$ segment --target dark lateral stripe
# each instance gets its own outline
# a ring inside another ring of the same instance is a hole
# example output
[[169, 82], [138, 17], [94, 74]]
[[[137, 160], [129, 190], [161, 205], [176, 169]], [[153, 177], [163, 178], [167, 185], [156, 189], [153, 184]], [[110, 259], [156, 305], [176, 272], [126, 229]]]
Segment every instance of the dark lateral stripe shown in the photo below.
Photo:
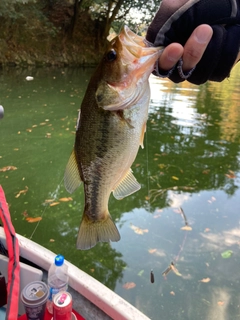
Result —
[[[90, 214], [92, 219], [97, 220], [98, 214], [99, 193], [101, 185], [102, 176], [103, 172], [101, 172], [102, 168], [101, 164], [98, 171], [96, 167], [96, 171], [94, 173], [97, 175], [92, 180], [91, 191], [90, 189], [91, 196], [90, 194], [91, 200], [91, 210]], [[109, 149], [108, 140], [109, 142], [109, 123], [111, 120], [111, 115], [108, 111], [103, 118], [103, 123], [101, 127], [101, 137], [99, 138], [99, 142], [96, 147], [96, 156], [101, 159], [108, 153]]]

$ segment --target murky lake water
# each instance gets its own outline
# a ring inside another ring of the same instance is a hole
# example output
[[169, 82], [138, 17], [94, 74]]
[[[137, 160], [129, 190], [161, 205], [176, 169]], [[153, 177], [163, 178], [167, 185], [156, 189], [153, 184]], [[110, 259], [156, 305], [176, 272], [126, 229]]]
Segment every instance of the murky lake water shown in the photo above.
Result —
[[[72, 196], [64, 190], [62, 178], [73, 145], [77, 113], [90, 76], [93, 70], [71, 69], [46, 69], [24, 70], [11, 69], [0, 73], [0, 103], [5, 107], [5, 117], [0, 122], [0, 183], [5, 191], [16, 232], [30, 238], [57, 253], [61, 253], [70, 261], [106, 285], [154, 320], [193, 320], [231, 320], [240, 319], [239, 265], [240, 260], [240, 82], [237, 67], [231, 78], [219, 84], [209, 83], [198, 87], [187, 83], [176, 85], [167, 80], [151, 78], [152, 97], [144, 149], [140, 151], [132, 168], [137, 179], [143, 185], [140, 191], [120, 201], [110, 198], [109, 210], [121, 233], [121, 242], [99, 244], [91, 250], [82, 252], [75, 249], [76, 238], [83, 208], [83, 189], [79, 188]], [[166, 276], [161, 275], [172, 262], [174, 266]], [[151, 269], [155, 277], [155, 283], [150, 282]], [[29, 222], [33, 218], [43, 218], [40, 222]], [[34, 77], [33, 81], [24, 80], [29, 75]], [[181, 229], [187, 224], [191, 230]], [[5, 171], [7, 166], [14, 170]]]

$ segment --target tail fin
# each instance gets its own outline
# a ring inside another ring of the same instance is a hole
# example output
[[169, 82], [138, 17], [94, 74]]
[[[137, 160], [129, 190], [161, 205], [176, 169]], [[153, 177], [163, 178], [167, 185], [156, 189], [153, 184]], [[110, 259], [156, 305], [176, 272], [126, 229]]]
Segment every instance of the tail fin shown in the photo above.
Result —
[[79, 231], [77, 239], [77, 249], [84, 250], [85, 250], [89, 249], [93, 247], [99, 242], [107, 242], [112, 241], [116, 242], [120, 240], [120, 235], [118, 230], [115, 224], [112, 220], [110, 214], [107, 215], [106, 219], [102, 220], [96, 220], [98, 221], [91, 220], [84, 214], [82, 221], [80, 225]]

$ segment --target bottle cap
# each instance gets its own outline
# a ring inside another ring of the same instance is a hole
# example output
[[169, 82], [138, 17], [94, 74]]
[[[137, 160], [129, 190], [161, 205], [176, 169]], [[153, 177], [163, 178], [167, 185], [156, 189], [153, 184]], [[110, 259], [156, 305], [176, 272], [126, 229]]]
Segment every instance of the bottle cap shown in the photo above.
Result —
[[62, 266], [64, 262], [64, 256], [62, 255], [57, 255], [55, 258], [55, 265], [58, 266]]

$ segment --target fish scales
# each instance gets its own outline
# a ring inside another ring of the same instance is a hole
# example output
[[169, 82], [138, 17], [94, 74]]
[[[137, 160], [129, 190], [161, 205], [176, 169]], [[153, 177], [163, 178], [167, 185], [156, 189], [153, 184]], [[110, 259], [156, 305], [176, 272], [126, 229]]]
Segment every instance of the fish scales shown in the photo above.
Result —
[[121, 199], [135, 192], [140, 189], [140, 185], [134, 177], [130, 168], [137, 155], [139, 145], [143, 146], [143, 139], [146, 127], [150, 94], [148, 79], [156, 61], [160, 55], [159, 48], [148, 47], [142, 37], [136, 35], [125, 26], [118, 36], [110, 42], [109, 47], [90, 81], [81, 106], [77, 126], [74, 149], [68, 162], [64, 177], [66, 189], [70, 192], [74, 192], [82, 181], [84, 186], [85, 204], [77, 241], [77, 248], [85, 250], [95, 246], [97, 242], [119, 241], [120, 237], [118, 230], [112, 219], [108, 210], [108, 202], [112, 191], [115, 199]]

